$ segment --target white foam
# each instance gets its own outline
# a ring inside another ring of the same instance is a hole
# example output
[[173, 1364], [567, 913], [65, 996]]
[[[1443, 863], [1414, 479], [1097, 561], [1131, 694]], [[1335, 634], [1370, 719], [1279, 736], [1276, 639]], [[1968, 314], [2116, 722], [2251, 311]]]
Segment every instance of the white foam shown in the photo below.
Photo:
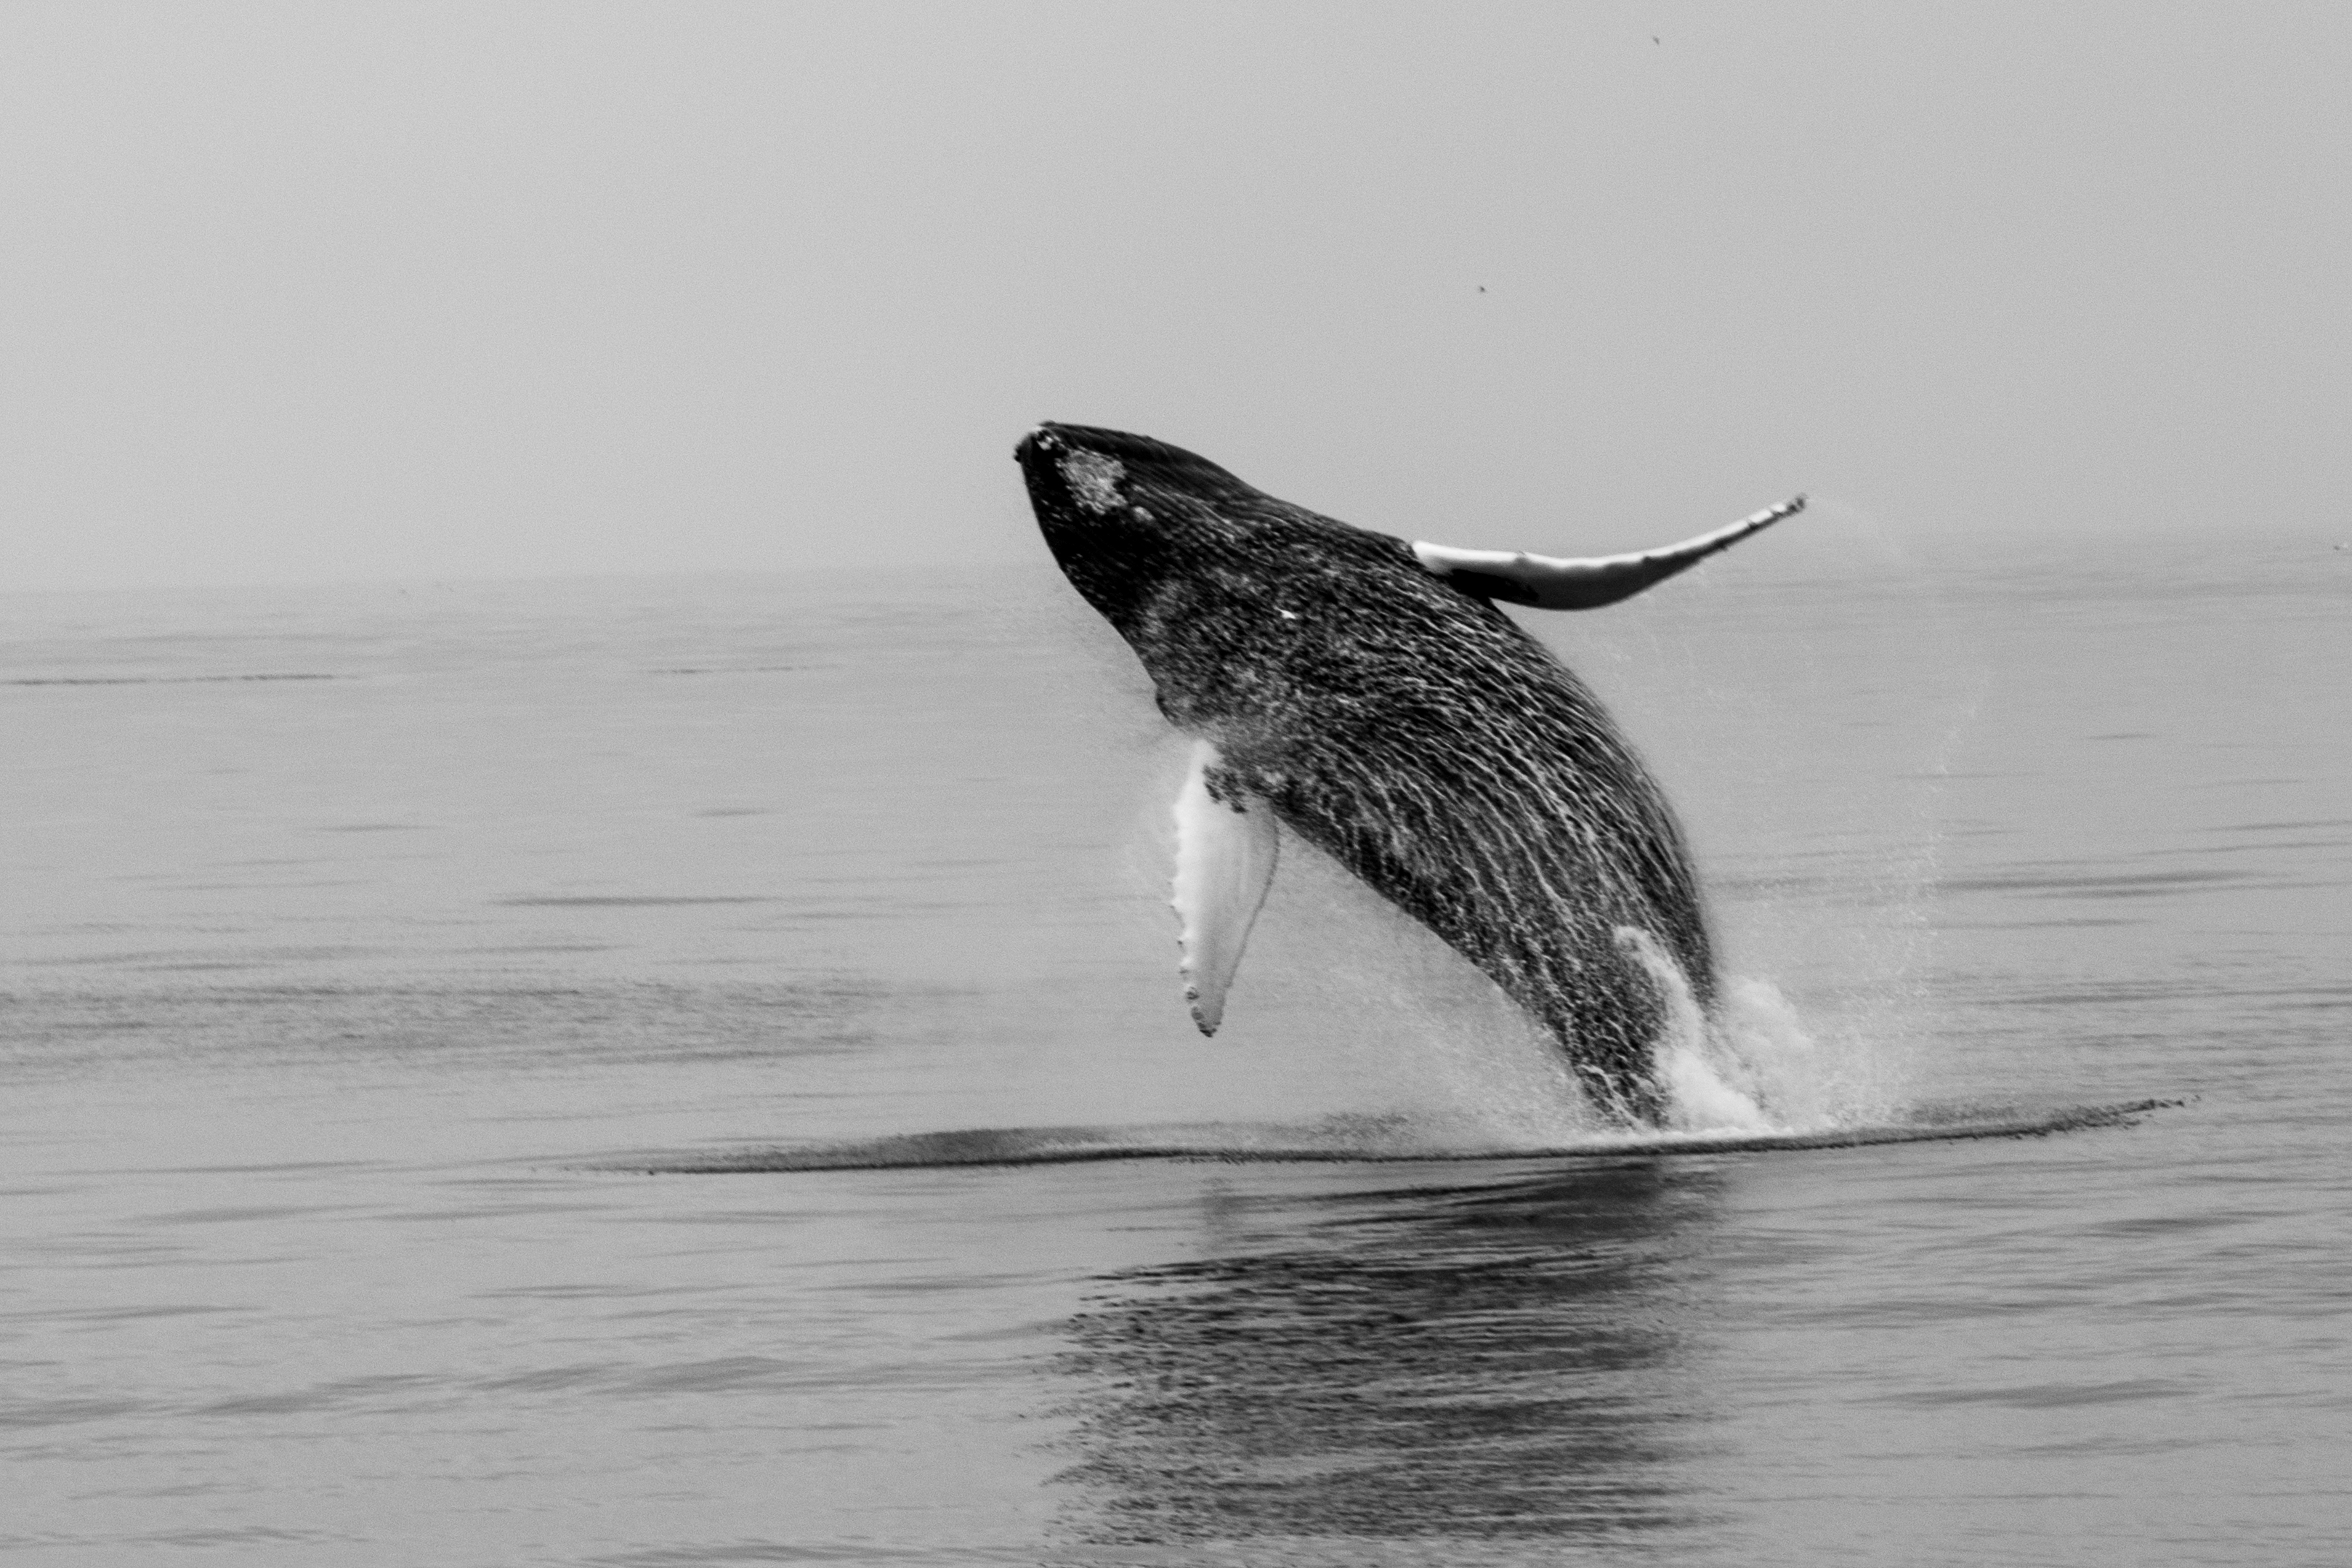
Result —
[[1727, 1051], [1698, 1002], [1680, 965], [1649, 932], [1633, 927], [1618, 927], [1614, 933], [1618, 944], [1640, 963], [1664, 994], [1667, 1012], [1661, 1037], [1653, 1046], [1658, 1077], [1666, 1093], [1668, 1124], [1675, 1131], [1779, 1131], [1744, 1085], [1737, 1056]]
[[1825, 1036], [1808, 1026], [1792, 1003], [1769, 980], [1727, 975], [1712, 1016], [1700, 1007], [1680, 966], [1649, 933], [1621, 927], [1617, 939], [1658, 984], [1667, 998], [1667, 1022], [1654, 1047], [1658, 1075], [1666, 1092], [1668, 1128], [1682, 1132], [1811, 1132], [1880, 1123], [1899, 1113], [1904, 1104], [1888, 1054], [1869, 1033]]

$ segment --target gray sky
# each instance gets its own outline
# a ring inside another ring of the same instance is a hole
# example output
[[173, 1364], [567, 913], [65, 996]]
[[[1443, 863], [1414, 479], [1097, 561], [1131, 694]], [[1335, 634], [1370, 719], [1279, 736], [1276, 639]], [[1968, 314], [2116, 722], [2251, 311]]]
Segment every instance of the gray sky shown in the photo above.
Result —
[[1192, 446], [1273, 491], [1362, 524], [1460, 543], [1570, 551], [1660, 542], [1802, 489], [1935, 540], [2136, 530], [2352, 538], [2352, 6], [2280, 5], [115, 5], [7, 0], [0, 22], [0, 588], [1005, 560], [1036, 549], [1008, 450], [1037, 418], [1113, 425]]

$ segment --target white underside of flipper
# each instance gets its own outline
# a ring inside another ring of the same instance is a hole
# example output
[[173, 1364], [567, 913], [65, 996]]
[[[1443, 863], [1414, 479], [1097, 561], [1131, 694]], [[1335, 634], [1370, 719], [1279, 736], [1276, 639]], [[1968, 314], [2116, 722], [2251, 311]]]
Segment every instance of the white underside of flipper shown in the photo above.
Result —
[[1590, 558], [1554, 558], [1525, 552], [1465, 550], [1420, 541], [1412, 547], [1423, 568], [1442, 579], [1465, 574], [1510, 586], [1505, 597], [1539, 608], [1570, 610], [1596, 608], [1621, 601], [1672, 576], [1774, 523], [1805, 510], [1806, 498], [1801, 495], [1727, 526], [1671, 546], [1647, 552]]
[[1181, 969], [1192, 1017], [1203, 1034], [1213, 1036], [1221, 1023], [1226, 993], [1274, 875], [1280, 841], [1273, 812], [1265, 803], [1238, 796], [1223, 801], [1211, 795], [1207, 774], [1222, 760], [1214, 744], [1203, 741], [1195, 746], [1184, 782], [1174, 805], [1177, 842], [1171, 902], [1180, 921]]

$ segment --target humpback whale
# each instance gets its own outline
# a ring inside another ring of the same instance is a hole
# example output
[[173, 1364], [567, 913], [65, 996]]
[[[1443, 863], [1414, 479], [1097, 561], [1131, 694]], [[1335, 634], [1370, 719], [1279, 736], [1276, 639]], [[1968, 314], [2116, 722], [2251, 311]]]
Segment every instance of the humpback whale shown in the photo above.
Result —
[[1618, 1122], [1656, 1125], [1665, 1106], [1652, 1058], [1671, 1004], [1674, 969], [1701, 1007], [1712, 1007], [1717, 984], [1707, 924], [1683, 836], [1666, 801], [1592, 694], [1495, 602], [1558, 609], [1595, 608], [1631, 596], [1802, 508], [1802, 497], [1680, 544], [1634, 554], [1582, 559], [1457, 549], [1361, 530], [1263, 493], [1204, 458], [1139, 435], [1048, 422], [1029, 433], [1015, 452], [1044, 539], [1071, 585], [1121, 635], [1151, 677], [1161, 714], [1196, 743], [1175, 807], [1181, 972], [1196, 1026], [1211, 1035], [1276, 865], [1284, 830], [1323, 851], [1478, 967], [1551, 1037], [1589, 1101]]

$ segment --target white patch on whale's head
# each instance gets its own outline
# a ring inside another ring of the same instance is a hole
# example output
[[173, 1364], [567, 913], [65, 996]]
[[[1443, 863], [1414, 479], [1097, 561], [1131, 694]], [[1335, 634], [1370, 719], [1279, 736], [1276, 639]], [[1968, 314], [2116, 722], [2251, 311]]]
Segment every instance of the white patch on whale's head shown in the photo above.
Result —
[[1125, 473], [1123, 466], [1116, 458], [1082, 449], [1070, 451], [1060, 458], [1058, 465], [1062, 477], [1080, 506], [1098, 515], [1111, 511], [1122, 504], [1118, 487]]

